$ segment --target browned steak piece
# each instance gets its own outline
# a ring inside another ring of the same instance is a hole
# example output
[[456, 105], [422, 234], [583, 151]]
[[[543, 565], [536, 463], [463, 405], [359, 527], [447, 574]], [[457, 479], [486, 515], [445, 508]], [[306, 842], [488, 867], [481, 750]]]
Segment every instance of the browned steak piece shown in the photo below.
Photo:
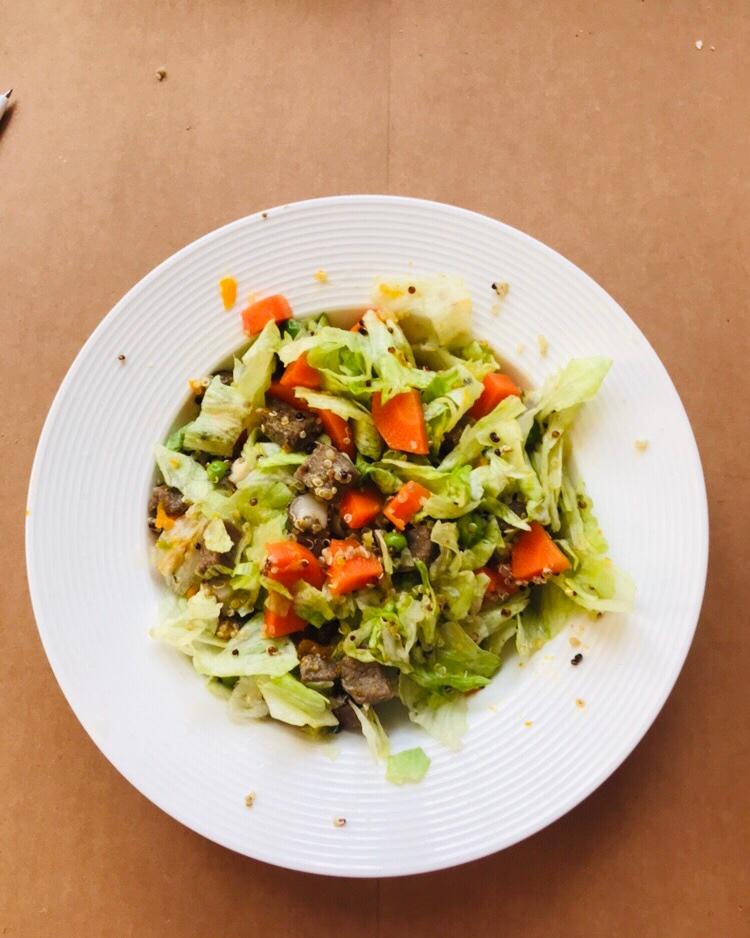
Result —
[[427, 524], [416, 524], [407, 528], [406, 533], [406, 537], [409, 550], [414, 560], [420, 560], [426, 564], [430, 562], [433, 556], [436, 545], [431, 540], [431, 527]]
[[341, 729], [356, 732], [361, 732], [361, 725], [358, 718], [351, 705], [351, 700], [347, 697], [342, 696], [332, 699], [332, 711], [339, 721]]
[[319, 498], [329, 501], [351, 484], [358, 478], [358, 473], [351, 459], [329, 444], [318, 443], [311, 454], [295, 473], [295, 479], [302, 483]]
[[343, 689], [359, 704], [378, 704], [395, 697], [395, 689], [386, 670], [378, 663], [365, 663], [349, 657], [344, 657], [340, 663], [341, 677]]
[[261, 416], [260, 429], [264, 435], [287, 451], [301, 451], [306, 452], [312, 449], [318, 436], [322, 431], [322, 425], [319, 419], [315, 414], [302, 412], [281, 401], [271, 399], [268, 407], [260, 411]]
[[300, 679], [304, 684], [323, 682], [334, 681], [338, 678], [339, 674], [338, 662], [328, 659], [319, 654], [312, 653], [303, 656], [300, 660]]

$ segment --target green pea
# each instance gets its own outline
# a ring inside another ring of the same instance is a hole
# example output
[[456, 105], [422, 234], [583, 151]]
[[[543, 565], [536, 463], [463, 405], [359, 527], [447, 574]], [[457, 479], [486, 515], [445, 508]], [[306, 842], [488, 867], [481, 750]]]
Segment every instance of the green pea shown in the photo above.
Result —
[[402, 534], [394, 531], [392, 532], [387, 532], [384, 536], [385, 543], [389, 550], [399, 552], [403, 550], [407, 545], [407, 538]]
[[216, 483], [223, 479], [229, 470], [229, 466], [227, 462], [219, 460], [210, 462], [206, 467], [206, 472], [210, 481]]

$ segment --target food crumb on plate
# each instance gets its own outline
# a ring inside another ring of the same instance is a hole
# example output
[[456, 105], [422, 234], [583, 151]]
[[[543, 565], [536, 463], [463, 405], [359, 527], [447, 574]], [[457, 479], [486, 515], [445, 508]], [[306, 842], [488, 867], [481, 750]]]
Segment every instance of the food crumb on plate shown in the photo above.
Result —
[[155, 74], [157, 81], [162, 82], [167, 76], [167, 72], [166, 68], [162, 66], [156, 69]]
[[532, 720], [525, 720], [524, 723], [524, 727], [526, 728], [530, 728], [534, 725]]
[[544, 335], [538, 335], [537, 338], [537, 343], [540, 354], [544, 357], [547, 355], [549, 348], [549, 343], [547, 339]]
[[579, 638], [574, 635], [569, 638], [570, 645], [575, 648], [580, 647], [582, 643]]
[[123, 363], [127, 360], [125, 354], [121, 353], [117, 356], [119, 362]]
[[583, 658], [583, 654], [579, 652], [572, 657], [571, 661], [571, 665], [578, 666], [582, 662]]
[[649, 441], [645, 439], [637, 439], [634, 443], [635, 450], [639, 452], [645, 452], [649, 445]]
[[246, 807], [252, 808], [256, 800], [256, 796], [255, 792], [249, 792], [244, 799]]
[[493, 290], [501, 300], [505, 298], [509, 291], [509, 283], [502, 281], [496, 281], [498, 282], [493, 282], [491, 286]]
[[333, 825], [337, 828], [341, 828], [345, 827], [347, 823], [346, 818], [342, 817], [336, 817], [333, 821]]
[[327, 272], [323, 269], [319, 269], [313, 275], [315, 280], [321, 284], [325, 284], [329, 282], [329, 277]]
[[575, 704], [578, 709], [582, 710], [586, 707], [585, 701], [580, 698], [576, 698]]
[[235, 305], [237, 296], [237, 282], [235, 278], [231, 276], [224, 276], [219, 281], [219, 290], [224, 309], [227, 311], [231, 310]]

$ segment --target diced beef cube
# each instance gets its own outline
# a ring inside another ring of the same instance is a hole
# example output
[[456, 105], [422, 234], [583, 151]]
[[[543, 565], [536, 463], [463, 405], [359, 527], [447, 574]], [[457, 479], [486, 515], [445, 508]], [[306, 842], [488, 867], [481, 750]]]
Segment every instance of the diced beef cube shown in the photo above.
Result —
[[316, 415], [299, 411], [282, 401], [272, 400], [269, 407], [260, 410], [261, 417], [260, 428], [263, 434], [287, 451], [309, 451], [322, 431], [322, 424]]
[[295, 473], [295, 479], [303, 484], [319, 498], [329, 501], [359, 478], [358, 473], [350, 458], [330, 445], [318, 443], [311, 454]]
[[356, 732], [361, 732], [361, 725], [358, 718], [351, 705], [350, 698], [343, 696], [332, 699], [332, 711], [339, 721], [340, 729]]
[[395, 690], [392, 682], [385, 668], [374, 662], [370, 663], [362, 662], [349, 657], [344, 657], [340, 664], [342, 687], [358, 704], [376, 704], [389, 700], [395, 696]]
[[339, 675], [338, 663], [326, 658], [319, 654], [312, 653], [303, 656], [300, 660], [300, 679], [304, 684], [313, 683], [335, 681]]
[[432, 560], [435, 553], [436, 546], [431, 539], [431, 527], [427, 524], [416, 524], [408, 527], [406, 531], [407, 544], [413, 559], [421, 561], [427, 564]]
[[187, 510], [189, 506], [183, 499], [178, 489], [161, 484], [154, 487], [150, 496], [148, 506], [149, 527], [156, 532], [155, 519], [159, 504], [161, 504], [164, 512], [172, 518], [183, 515]]

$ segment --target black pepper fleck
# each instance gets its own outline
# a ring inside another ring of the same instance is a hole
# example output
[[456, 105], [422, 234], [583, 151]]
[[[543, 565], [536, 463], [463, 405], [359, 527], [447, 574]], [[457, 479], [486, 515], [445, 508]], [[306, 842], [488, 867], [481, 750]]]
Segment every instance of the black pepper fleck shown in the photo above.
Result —
[[571, 665], [576, 666], [580, 664], [583, 659], [583, 655], [579, 651], [571, 660]]
[[232, 650], [232, 655], [235, 656], [239, 656], [239, 649], [236, 648]]

